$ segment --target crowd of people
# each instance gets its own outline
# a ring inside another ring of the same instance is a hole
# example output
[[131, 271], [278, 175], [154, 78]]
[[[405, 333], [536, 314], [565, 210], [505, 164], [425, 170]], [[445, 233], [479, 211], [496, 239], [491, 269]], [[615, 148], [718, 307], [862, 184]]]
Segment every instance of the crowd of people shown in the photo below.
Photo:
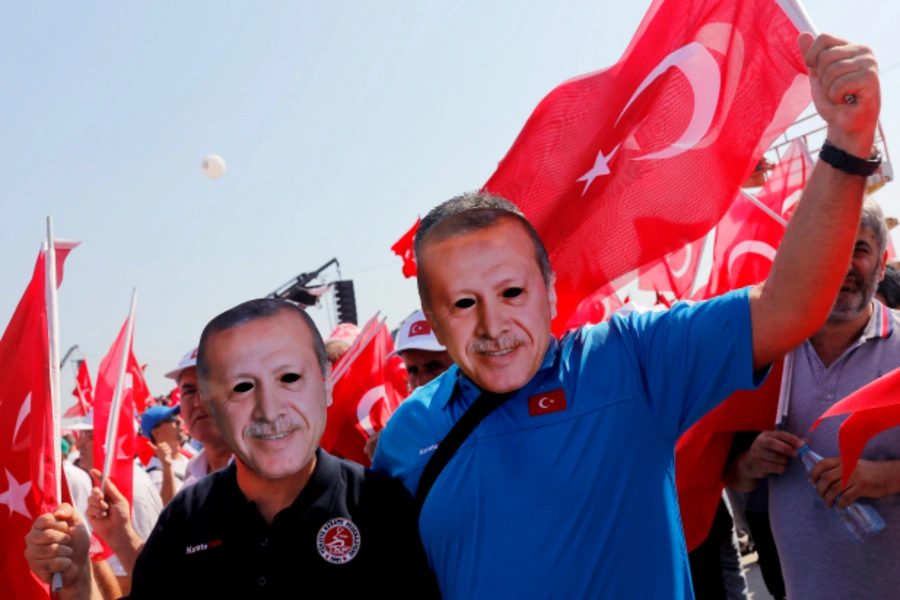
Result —
[[[405, 364], [412, 393], [365, 446], [372, 469], [330, 455], [319, 447], [331, 401], [331, 367], [351, 345], [354, 332], [342, 325], [326, 341], [305, 311], [286, 300], [247, 300], [210, 320], [192, 349], [168, 375], [179, 386], [180, 404], [151, 406], [139, 421], [156, 454], [146, 467], [135, 462], [133, 501], [130, 505], [111, 480], [100, 490], [92, 445], [93, 415], [73, 427], [78, 459], [65, 465], [73, 502], [37, 518], [26, 540], [29, 566], [44, 582], [61, 573], [60, 598], [281, 597], [311, 592], [346, 598], [382, 592], [398, 598], [729, 598], [728, 551], [734, 549], [732, 520], [748, 521], [769, 588], [777, 598], [894, 598], [900, 582], [895, 562], [900, 556], [900, 441], [895, 430], [875, 438], [844, 490], [835, 421], [808, 434], [811, 423], [831, 404], [900, 365], [897, 271], [887, 271], [887, 229], [878, 205], [864, 198], [865, 178], [823, 159], [816, 165], [765, 283], [694, 304], [678, 302], [666, 311], [636, 312], [556, 338], [550, 334], [556, 299], [550, 259], [534, 227], [510, 201], [484, 192], [461, 195], [437, 206], [422, 219], [414, 241], [421, 308], [399, 328], [396, 351]], [[785, 354], [794, 361], [790, 408], [782, 428], [737, 436], [722, 477], [731, 491], [708, 541], [688, 557], [675, 488], [674, 451], [679, 435], [736, 390], [757, 388]], [[800, 43], [809, 64], [816, 108], [828, 124], [828, 141], [850, 157], [868, 156], [880, 107], [877, 73], [870, 50], [831, 38], [806, 36]], [[850, 549], [850, 535], [830, 509], [868, 500], [886, 521], [886, 532]], [[806, 439], [827, 457], [813, 472], [814, 496], [797, 456]], [[112, 550], [108, 560], [92, 560], [92, 531]], [[187, 437], [203, 448], [194, 456]]]

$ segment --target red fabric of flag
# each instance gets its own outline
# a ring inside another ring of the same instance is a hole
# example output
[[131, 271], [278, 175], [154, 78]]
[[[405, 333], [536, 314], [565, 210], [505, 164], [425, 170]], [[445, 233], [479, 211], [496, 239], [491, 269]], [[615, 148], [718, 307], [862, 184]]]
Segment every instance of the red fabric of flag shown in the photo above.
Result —
[[[24, 557], [25, 544], [24, 539], [38, 515], [54, 510], [57, 506], [54, 451], [59, 441], [54, 439], [49, 374], [49, 358], [46, 257], [42, 251], [39, 255], [32, 277], [0, 341], [0, 438], [0, 598], [15, 598], [21, 600], [44, 599], [49, 598], [48, 587], [32, 574]], [[60, 245], [56, 250], [57, 276], [60, 284], [64, 261], [73, 245]]]
[[72, 393], [77, 399], [76, 404], [69, 408], [63, 416], [66, 418], [72, 418], [86, 415], [90, 410], [93, 404], [93, 386], [91, 382], [88, 368], [85, 360], [80, 359], [76, 379], [76, 385]]
[[839, 428], [839, 444], [841, 457], [843, 485], [845, 489], [866, 444], [871, 438], [885, 430], [900, 425], [900, 368], [877, 379], [835, 404], [818, 418], [811, 428], [815, 429], [823, 419], [834, 416], [852, 413]]
[[421, 221], [417, 219], [413, 227], [396, 242], [391, 248], [394, 253], [402, 258], [403, 262], [402, 270], [404, 277], [411, 278], [417, 276], [417, 266], [414, 254], [414, 237]]
[[[402, 360], [397, 356], [386, 358], [394, 348], [393, 341], [386, 326], [381, 325], [376, 335], [356, 357], [332, 390], [333, 403], [328, 410], [326, 428], [320, 444], [326, 451], [370, 467], [370, 462], [364, 451], [365, 442], [374, 432], [382, 430], [390, 416], [407, 394], [406, 389], [399, 386], [401, 379], [397, 374], [398, 366], [402, 366]], [[344, 361], [352, 358], [353, 346], [333, 368], [338, 371]]]
[[127, 377], [130, 377], [129, 385], [125, 390], [132, 395], [132, 403], [135, 409], [138, 414], [143, 414], [146, 410], [152, 397], [144, 377], [144, 370], [146, 365], [140, 366], [132, 351], [129, 357], [127, 369]]
[[774, 429], [783, 367], [783, 360], [774, 365], [768, 378], [758, 390], [737, 392], [724, 401], [682, 435], [676, 446], [676, 482], [682, 519], [688, 551], [691, 551], [702, 543], [709, 533], [724, 486], [722, 480], [723, 472], [734, 434], [739, 431], [761, 431]]
[[[766, 279], [773, 263], [774, 257], [784, 235], [785, 227], [778, 222], [742, 194], [738, 194], [725, 216], [717, 226], [713, 254], [713, 265], [705, 297], [713, 297], [731, 290], [760, 283]], [[791, 215], [811, 173], [814, 164], [803, 142], [796, 139], [771, 174], [756, 199], [777, 214], [787, 218]]]
[[100, 363], [95, 391], [93, 443], [95, 468], [102, 471], [107, 450], [115, 453], [109, 477], [131, 504], [133, 500], [133, 461], [135, 454], [134, 395], [131, 391], [134, 380], [131, 367], [132, 363], [137, 364], [131, 355], [129, 360], [124, 383], [117, 435], [114, 448], [106, 449], [106, 439], [113, 399], [123, 352], [131, 353], [131, 348], [124, 348], [128, 324], [126, 320], [110, 350]]
[[655, 0], [622, 58], [613, 67], [563, 83], [541, 101], [484, 189], [509, 199], [519, 207], [536, 228], [547, 247], [557, 278], [558, 312], [553, 331], [560, 334], [581, 300], [607, 283], [702, 237], [718, 222], [764, 151], [811, 101], [806, 67], [797, 47], [798, 30], [774, 0]]
[[687, 245], [680, 249], [668, 254], [663, 258], [640, 269], [639, 286], [643, 290], [659, 292], [672, 292], [676, 299], [683, 299], [689, 296], [697, 273], [705, 239], [705, 237]]
[[589, 324], [596, 324], [608, 321], [615, 312], [624, 306], [612, 284], [608, 284], [582, 301], [566, 323], [566, 330], [574, 329]]

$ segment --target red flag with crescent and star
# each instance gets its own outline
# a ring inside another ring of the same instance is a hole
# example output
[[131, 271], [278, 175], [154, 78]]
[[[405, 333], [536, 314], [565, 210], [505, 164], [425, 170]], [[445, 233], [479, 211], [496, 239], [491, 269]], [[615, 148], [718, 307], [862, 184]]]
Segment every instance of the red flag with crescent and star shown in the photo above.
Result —
[[[24, 539], [38, 515], [54, 510], [61, 499], [56, 498], [54, 450], [59, 441], [53, 438], [52, 408], [50, 391], [46, 256], [46, 252], [40, 252], [32, 277], [0, 341], [0, 438], [0, 597], [29, 600], [49, 598], [48, 586], [32, 574], [24, 557], [25, 545]], [[62, 283], [64, 262], [70, 250], [78, 244], [56, 242], [57, 284]]]
[[93, 404], [93, 389], [88, 368], [85, 360], [79, 360], [78, 369], [76, 379], [76, 385], [72, 393], [77, 399], [76, 403], [65, 412], [63, 416], [65, 418], [83, 417], [90, 411]]
[[403, 262], [402, 272], [405, 278], [417, 277], [417, 266], [414, 254], [414, 237], [421, 220], [417, 220], [410, 230], [401, 237], [391, 248], [394, 253], [402, 258]]
[[[386, 357], [395, 348], [387, 326], [381, 325], [372, 340], [356, 355], [352, 346], [334, 366], [334, 372], [339, 371], [344, 360], [352, 360], [347, 370], [337, 382], [332, 391], [333, 402], [328, 411], [326, 428], [320, 444], [323, 449], [338, 456], [352, 460], [365, 466], [370, 466], [370, 462], [364, 451], [365, 441], [377, 431], [383, 429], [389, 417], [407, 395], [404, 380], [402, 388], [400, 370], [405, 374], [402, 361], [398, 356]], [[371, 322], [363, 330], [376, 324]]]
[[564, 82], [541, 101], [483, 189], [513, 201], [534, 225], [548, 249], [556, 276], [558, 302], [554, 333], [562, 333], [569, 318], [583, 299], [613, 280], [703, 237], [721, 218], [763, 153], [811, 101], [806, 65], [797, 48], [798, 29], [775, 0], [655, 0], [622, 58], [612, 67]]
[[[102, 471], [107, 450], [115, 453], [109, 477], [131, 504], [133, 500], [133, 463], [136, 452], [135, 411], [135, 369], [140, 373], [140, 368], [132, 353], [132, 348], [124, 348], [128, 322], [126, 319], [112, 347], [100, 363], [95, 392], [93, 441], [94, 455], [94, 468]], [[124, 383], [115, 448], [106, 449], [106, 439], [113, 399], [123, 352], [130, 353]]]

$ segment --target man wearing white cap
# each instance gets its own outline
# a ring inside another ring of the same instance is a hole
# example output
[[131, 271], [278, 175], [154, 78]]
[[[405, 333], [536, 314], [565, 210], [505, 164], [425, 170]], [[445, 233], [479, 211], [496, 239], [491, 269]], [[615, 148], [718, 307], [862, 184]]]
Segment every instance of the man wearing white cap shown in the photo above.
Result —
[[418, 310], [411, 315], [402, 325], [398, 334], [397, 347], [389, 356], [399, 355], [406, 366], [410, 391], [427, 384], [448, 370], [454, 363], [444, 346], [439, 343], [422, 311]]
[[[397, 337], [397, 348], [387, 356], [399, 355], [403, 361], [408, 375], [408, 386], [410, 392], [431, 382], [453, 366], [454, 362], [443, 345], [438, 342], [422, 310], [417, 310], [402, 324]], [[364, 452], [372, 461], [381, 431], [377, 430], [366, 442]]]
[[187, 487], [209, 474], [226, 466], [232, 459], [232, 452], [221, 433], [216, 427], [200, 399], [196, 368], [197, 350], [196, 348], [184, 355], [177, 368], [164, 375], [178, 384], [181, 397], [180, 404], [184, 425], [191, 437], [199, 442], [203, 448], [186, 466], [186, 475], [181, 487]]

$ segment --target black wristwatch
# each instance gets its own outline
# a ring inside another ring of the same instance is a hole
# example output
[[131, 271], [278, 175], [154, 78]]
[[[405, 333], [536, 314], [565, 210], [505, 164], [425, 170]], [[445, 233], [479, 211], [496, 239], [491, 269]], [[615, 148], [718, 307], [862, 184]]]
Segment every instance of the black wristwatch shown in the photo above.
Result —
[[838, 148], [826, 140], [820, 152], [819, 157], [821, 160], [835, 168], [854, 175], [858, 175], [864, 177], [869, 177], [877, 171], [881, 164], [881, 159], [868, 160], [856, 157]]

